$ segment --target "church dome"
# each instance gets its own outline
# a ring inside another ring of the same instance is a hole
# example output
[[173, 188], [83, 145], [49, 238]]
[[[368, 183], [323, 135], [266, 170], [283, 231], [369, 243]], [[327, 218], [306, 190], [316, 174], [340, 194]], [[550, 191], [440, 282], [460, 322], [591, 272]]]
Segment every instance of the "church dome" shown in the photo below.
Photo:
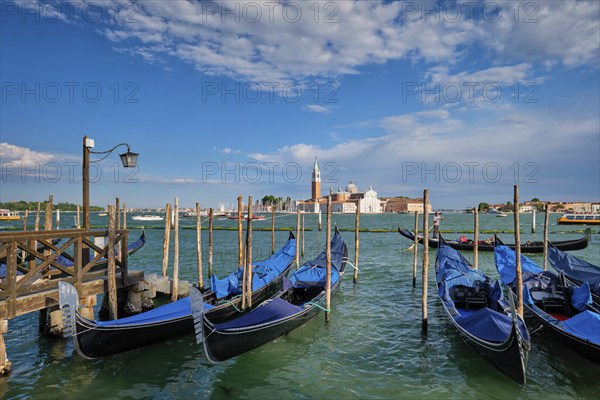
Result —
[[356, 185], [354, 184], [352, 180], [351, 179], [349, 183], [346, 187], [346, 192], [351, 193], [357, 193], [358, 191], [358, 189]]

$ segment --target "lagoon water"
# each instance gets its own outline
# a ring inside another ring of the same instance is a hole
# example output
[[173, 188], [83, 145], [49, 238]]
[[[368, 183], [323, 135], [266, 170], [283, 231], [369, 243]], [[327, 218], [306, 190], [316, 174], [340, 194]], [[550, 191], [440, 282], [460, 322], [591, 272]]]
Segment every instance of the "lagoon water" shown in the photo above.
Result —
[[[529, 358], [527, 384], [520, 386], [504, 376], [465, 345], [447, 321], [435, 295], [434, 269], [435, 251], [430, 251], [429, 292], [429, 331], [426, 337], [421, 335], [420, 262], [416, 289], [412, 289], [412, 252], [407, 250], [411, 243], [394, 230], [399, 226], [413, 229], [414, 217], [410, 215], [361, 215], [361, 228], [387, 230], [391, 232], [362, 232], [360, 238], [359, 282], [353, 285], [350, 267], [333, 301], [332, 321], [326, 326], [323, 313], [296, 331], [232, 360], [216, 365], [209, 365], [192, 335], [98, 360], [85, 360], [77, 354], [70, 340], [40, 337], [36, 312], [9, 321], [9, 332], [5, 336], [8, 355], [14, 369], [8, 377], [0, 377], [0, 398], [13, 399], [85, 399], [145, 398], [278, 399], [563, 399], [571, 398], [596, 399], [600, 391], [600, 367], [576, 355], [561, 345], [534, 334]], [[214, 271], [220, 278], [231, 271], [237, 259], [237, 231], [217, 230], [214, 234]], [[147, 245], [130, 259], [130, 269], [160, 274], [163, 230], [147, 229]], [[196, 280], [195, 220], [182, 220], [180, 238], [180, 279]], [[306, 215], [305, 226], [313, 229], [305, 233], [305, 260], [316, 256], [324, 247], [325, 233], [316, 230], [316, 215]], [[447, 238], [454, 239], [461, 235], [458, 231], [472, 229], [472, 214], [446, 214], [441, 224]], [[512, 215], [506, 218], [480, 215], [481, 230], [512, 231]], [[596, 227], [588, 248], [573, 253], [596, 264], [600, 263], [600, 236]], [[575, 230], [583, 228], [557, 226], [555, 213], [550, 220], [550, 240], [563, 240], [581, 236]], [[542, 238], [543, 216], [541, 212], [537, 217], [537, 234], [531, 234], [531, 215], [521, 214], [522, 241]], [[270, 252], [271, 233], [255, 231], [254, 259], [266, 258]], [[480, 268], [493, 279], [497, 278], [492, 253], [480, 253]], [[354, 229], [354, 215], [334, 215], [333, 220], [340, 228]], [[276, 227], [295, 227], [296, 215], [276, 215]], [[354, 251], [354, 232], [343, 231], [352, 260]], [[288, 236], [285, 231], [277, 231], [276, 246], [282, 245]], [[91, 225], [106, 225], [106, 218], [92, 215]], [[254, 227], [270, 228], [271, 220], [254, 221]], [[216, 220], [214, 226], [235, 226], [236, 221]], [[514, 241], [512, 234], [499, 234], [507, 244]], [[206, 257], [208, 237], [204, 230], [203, 246]], [[1, 221], [0, 229], [19, 224]], [[140, 229], [131, 229], [130, 238], [137, 238]], [[163, 222], [147, 222], [146, 226], [161, 226]], [[140, 225], [128, 217], [128, 227]], [[62, 213], [63, 223], [73, 214]], [[541, 262], [541, 255], [531, 255], [534, 260]], [[473, 253], [464, 253], [470, 260]]]

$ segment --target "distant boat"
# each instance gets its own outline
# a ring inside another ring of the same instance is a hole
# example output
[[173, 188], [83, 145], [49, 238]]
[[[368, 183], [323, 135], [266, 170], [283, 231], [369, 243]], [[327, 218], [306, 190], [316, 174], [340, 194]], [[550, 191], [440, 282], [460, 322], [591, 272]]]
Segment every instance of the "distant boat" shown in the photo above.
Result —
[[507, 213], [500, 211], [497, 214], [496, 212], [496, 217], [507, 217], [508, 215]]
[[[263, 220], [266, 218], [264, 217], [266, 216], [262, 215], [253, 214], [252, 217], [253, 220]], [[235, 220], [238, 218], [237, 214], [232, 215], [228, 216], [228, 219]], [[242, 219], [247, 219], [249, 215], [245, 214], [242, 217]]]
[[195, 212], [187, 212], [183, 214], [183, 218], [193, 218], [197, 217], [198, 214]]
[[107, 216], [107, 213], [99, 213], [98, 216]]
[[17, 211], [11, 211], [7, 209], [0, 209], [0, 220], [19, 220], [22, 218], [21, 217]]
[[[585, 249], [588, 245], [589, 240], [587, 232], [581, 238], [553, 242], [554, 246], [562, 250], [576, 250]], [[455, 249], [463, 251], [473, 251], [473, 241], [463, 237], [456, 241], [448, 240], [444, 240], [445, 244]], [[520, 248], [523, 253], [543, 253], [543, 241], [529, 241], [521, 243]], [[478, 247], [478, 251], [494, 251], [494, 242], [492, 238], [487, 240], [479, 240]], [[414, 234], [408, 230], [398, 228], [399, 233], [411, 241], [414, 241]], [[438, 248], [439, 240], [435, 238], [428, 238], [428, 244], [430, 248]], [[418, 243], [423, 245], [423, 238], [420, 234], [418, 237]], [[514, 248], [514, 244], [509, 244], [507, 247]]]
[[596, 225], [600, 225], [600, 214], [563, 214], [557, 221], [558, 224], [579, 224]]
[[146, 221], [160, 221], [164, 219], [163, 217], [155, 215], [140, 215], [138, 216], [133, 216], [132, 218], [133, 220]]

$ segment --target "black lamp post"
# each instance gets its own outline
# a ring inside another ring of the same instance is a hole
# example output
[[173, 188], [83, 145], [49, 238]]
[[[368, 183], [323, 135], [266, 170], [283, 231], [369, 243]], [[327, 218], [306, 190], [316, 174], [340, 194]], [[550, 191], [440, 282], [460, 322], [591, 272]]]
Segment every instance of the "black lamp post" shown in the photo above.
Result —
[[[127, 146], [127, 152], [120, 155], [122, 163], [125, 168], [133, 168], [137, 165], [137, 161], [139, 154], [131, 152], [129, 144], [125, 143], [121, 143], [106, 151], [100, 152], [90, 150], [94, 147], [94, 140], [84, 136], [83, 139], [83, 158], [82, 171], [83, 193], [83, 230], [90, 230], [89, 219], [89, 167], [90, 163], [98, 162], [103, 160], [107, 157], [117, 148], [121, 146]], [[106, 155], [98, 160], [90, 161], [90, 154], [104, 154]]]

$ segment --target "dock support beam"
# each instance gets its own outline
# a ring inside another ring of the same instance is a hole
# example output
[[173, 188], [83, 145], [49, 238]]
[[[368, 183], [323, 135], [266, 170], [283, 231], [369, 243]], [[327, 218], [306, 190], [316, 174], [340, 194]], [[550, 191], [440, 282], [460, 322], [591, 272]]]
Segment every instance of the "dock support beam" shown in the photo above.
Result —
[[10, 373], [12, 368], [11, 367], [11, 363], [7, 356], [5, 343], [4, 338], [4, 334], [8, 333], [8, 320], [0, 320], [0, 375], [6, 375]]

